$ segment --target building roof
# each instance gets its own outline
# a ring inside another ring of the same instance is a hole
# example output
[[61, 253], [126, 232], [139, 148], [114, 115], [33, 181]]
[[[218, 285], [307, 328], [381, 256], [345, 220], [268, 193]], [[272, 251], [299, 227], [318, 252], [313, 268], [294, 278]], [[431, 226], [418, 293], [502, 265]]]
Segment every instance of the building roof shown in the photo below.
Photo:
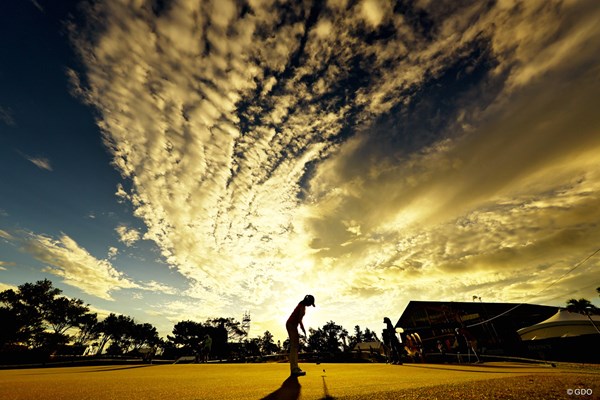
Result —
[[558, 307], [531, 304], [509, 303], [461, 302], [424, 301], [410, 301], [394, 327], [403, 328], [405, 332], [416, 331], [434, 326], [441, 327], [456, 327], [457, 325], [472, 326], [492, 319], [493, 321], [510, 320], [511, 325], [518, 329], [540, 322], [556, 313]]
[[[596, 329], [588, 317], [578, 313], [570, 312], [564, 309], [559, 309], [557, 313], [542, 322], [523, 328], [517, 331], [523, 340], [538, 340], [552, 338], [576, 336], [591, 334], [597, 334]], [[596, 323], [596, 326], [600, 327], [600, 316], [591, 316], [592, 320]]]
[[379, 341], [368, 341], [370, 342], [365, 342], [357, 343], [354, 348], [354, 350], [368, 351], [371, 350], [379, 350], [383, 348], [383, 343]]

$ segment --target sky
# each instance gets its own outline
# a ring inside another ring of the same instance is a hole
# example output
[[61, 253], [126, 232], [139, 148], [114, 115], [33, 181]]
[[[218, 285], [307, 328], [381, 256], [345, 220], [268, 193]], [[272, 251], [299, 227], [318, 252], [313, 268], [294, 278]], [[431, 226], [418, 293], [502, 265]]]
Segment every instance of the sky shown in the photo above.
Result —
[[68, 296], [82, 299], [102, 316], [112, 312], [154, 324], [165, 337], [177, 321], [251, 315], [251, 338], [268, 330], [283, 342], [285, 320], [305, 294], [315, 295], [317, 305], [306, 313], [305, 326], [317, 328], [332, 320], [352, 332], [355, 325], [381, 332], [385, 315], [396, 321], [410, 300], [503, 302], [564, 305], [568, 298], [586, 298], [600, 306], [596, 290], [600, 282], [600, 176], [600, 4], [594, 0], [402, 1], [366, 0], [279, 1], [267, 0], [122, 0], [88, 1], [8, 0], [0, 16], [0, 290], [48, 278]]

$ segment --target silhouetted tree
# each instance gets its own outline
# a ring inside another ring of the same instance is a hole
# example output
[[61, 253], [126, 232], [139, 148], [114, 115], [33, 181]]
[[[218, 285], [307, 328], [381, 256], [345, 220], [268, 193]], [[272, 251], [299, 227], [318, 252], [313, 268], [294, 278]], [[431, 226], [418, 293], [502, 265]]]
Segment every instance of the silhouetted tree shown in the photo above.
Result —
[[[281, 350], [284, 352], [289, 352], [290, 348], [290, 341], [289, 337], [285, 339], [281, 347]], [[311, 328], [309, 328], [309, 336], [310, 334]]]
[[265, 331], [262, 337], [258, 338], [260, 339], [260, 349], [262, 354], [264, 355], [268, 355], [273, 354], [279, 351], [279, 347], [275, 344], [273, 336], [269, 331]]
[[10, 289], [0, 293], [0, 301], [2, 305], [0, 308], [0, 314], [2, 322], [2, 329], [0, 329], [0, 339], [3, 346], [8, 344], [17, 345], [33, 346], [35, 336], [43, 332], [42, 318], [35, 308], [22, 301], [18, 293]]
[[380, 341], [379, 340], [375, 332], [370, 330], [368, 329], [370, 328], [365, 328], [364, 336], [363, 338], [363, 342], [378, 341]]
[[82, 300], [78, 299], [68, 299], [63, 297], [53, 299], [50, 305], [50, 309], [46, 311], [45, 318], [53, 331], [58, 334], [64, 334], [69, 328], [77, 327], [84, 322], [85, 315], [89, 312], [89, 308], [85, 306]]
[[25, 342], [25, 337], [29, 336], [29, 332], [23, 332], [24, 328], [25, 328], [22, 321], [15, 310], [4, 306], [0, 306], [0, 321], [2, 321], [2, 329], [0, 329], [0, 351], [5, 345], [12, 344], [17, 344]]
[[6, 319], [2, 327], [7, 334], [1, 336], [4, 343], [20, 344], [36, 348], [45, 348], [52, 351], [57, 346], [68, 342], [70, 337], [66, 332], [72, 328], [77, 328], [90, 309], [80, 299], [70, 299], [60, 296], [62, 290], [53, 287], [51, 280], [45, 279], [34, 283], [26, 283], [18, 287], [17, 291], [10, 289], [0, 293], [0, 304], [1, 312]]
[[249, 339], [245, 339], [243, 348], [245, 353], [240, 356], [244, 357], [256, 357], [261, 355], [261, 346], [262, 342], [260, 338], [253, 338]]
[[339, 325], [332, 321], [330, 321], [321, 328], [316, 329], [309, 328], [308, 343], [308, 350], [316, 352], [337, 353], [342, 352], [344, 332], [348, 333]]
[[346, 329], [342, 329], [339, 335], [339, 336], [342, 341], [343, 351], [345, 352], [349, 350], [351, 348], [348, 346], [348, 342], [349, 336], [348, 332]]
[[336, 353], [341, 352], [341, 348], [342, 342], [341, 336], [343, 329], [341, 325], [337, 325], [334, 321], [330, 321], [323, 326], [323, 331], [325, 335], [326, 341], [325, 340], [326, 351], [332, 353]]
[[[188, 320], [179, 322], [173, 327], [173, 335], [167, 336], [169, 342], [174, 344], [175, 352], [176, 355], [195, 354], [197, 355], [201, 353], [201, 346], [205, 335], [209, 335], [212, 341], [211, 354], [211, 358], [222, 359], [227, 357], [230, 351], [228, 343], [228, 332], [224, 326], [226, 322], [233, 319], [222, 318], [211, 320], [205, 324], [200, 323]], [[236, 350], [243, 348], [243, 343], [237, 342], [240, 346], [236, 347]]]
[[569, 299], [567, 302], [567, 306], [566, 308], [568, 311], [578, 313], [587, 316], [591, 323], [600, 335], [600, 329], [596, 325], [590, 315], [599, 314], [599, 309], [595, 306], [588, 300], [583, 298], [578, 300], [574, 299]]
[[241, 323], [233, 318], [215, 318], [206, 320], [206, 325], [221, 328], [225, 328], [227, 332], [228, 336], [228, 341], [233, 342], [241, 342], [247, 337], [247, 333], [242, 328]]
[[12, 328], [14, 336], [7, 339], [7, 343], [18, 344], [24, 345], [28, 347], [39, 347], [41, 338], [44, 331], [44, 311], [56, 295], [60, 294], [60, 290], [52, 287], [52, 283], [48, 280], [44, 280], [34, 283], [26, 283], [18, 287], [17, 291], [10, 289], [0, 293], [0, 300], [2, 303], [2, 308], [6, 309], [9, 321], [16, 317]]
[[348, 339], [348, 346], [349, 350], [353, 350], [356, 345], [357, 344], [362, 342], [363, 340], [363, 335], [364, 335], [359, 325], [355, 325], [354, 330], [354, 334], [349, 336]]
[[131, 317], [123, 315], [116, 315], [111, 312], [100, 324], [99, 331], [103, 333], [99, 345], [98, 354], [101, 354], [106, 344], [110, 341], [110, 345], [106, 352], [110, 354], [122, 354], [128, 350], [132, 342], [131, 335], [135, 325], [135, 321]]
[[88, 313], [83, 316], [79, 322], [79, 330], [78, 334], [74, 337], [74, 343], [77, 345], [83, 346], [87, 345], [91, 342], [98, 339], [101, 336], [100, 325], [97, 318], [97, 313]]
[[200, 345], [205, 334], [204, 326], [200, 323], [189, 320], [177, 322], [172, 331], [173, 335], [168, 335], [167, 338], [177, 346], [175, 347], [181, 348], [192, 354], [198, 354], [200, 351]]
[[160, 341], [160, 338], [157, 331], [155, 327], [148, 323], [143, 323], [139, 324], [135, 324], [132, 328], [132, 330], [130, 333], [130, 337], [132, 341], [133, 351], [138, 351], [141, 347], [146, 346], [152, 347], [158, 345]]
[[326, 337], [324, 331], [320, 328], [314, 329], [310, 327], [308, 331], [307, 346], [307, 350], [313, 352], [317, 352], [321, 353], [326, 351]]

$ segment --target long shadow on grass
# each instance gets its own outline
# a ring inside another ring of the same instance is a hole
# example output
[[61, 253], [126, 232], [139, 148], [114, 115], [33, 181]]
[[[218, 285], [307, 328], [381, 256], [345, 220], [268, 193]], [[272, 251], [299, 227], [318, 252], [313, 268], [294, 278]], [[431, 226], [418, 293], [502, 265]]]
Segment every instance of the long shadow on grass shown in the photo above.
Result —
[[91, 371], [80, 371], [84, 373], [89, 372], [102, 372], [113, 371], [131, 369], [132, 369], [151, 367], [155, 365], [137, 365], [135, 366], [131, 366], [117, 367], [104, 369], [100, 369]]
[[489, 374], [529, 374], [532, 372], [525, 370], [521, 371], [509, 370], [511, 371], [483, 370], [472, 369], [462, 368], [456, 368], [431, 366], [408, 364], [404, 364], [404, 367], [415, 368], [419, 368], [435, 370], [444, 370], [462, 372], [478, 373]]
[[[105, 366], [99, 366], [95, 365], [90, 367], [93, 368], [95, 367], [99, 369], [87, 370], [81, 370], [81, 368], [86, 368], [91, 366], [77, 366], [73, 367], [72, 373], [82, 374], [111, 371], [115, 371], [129, 369], [151, 367], [155, 365], [146, 365], [124, 366], [117, 366], [110, 368], [105, 368]], [[54, 374], [61, 375], [65, 373], [65, 372], [62, 368], [52, 372], [45, 369], [41, 371], [37, 371], [32, 373], [26, 374], [24, 375], [50, 375]], [[69, 368], [68, 366], [63, 368]]]
[[[294, 376], [289, 376], [283, 383], [280, 388], [279, 388], [265, 397], [260, 400], [298, 400], [300, 397], [301, 385], [299, 384], [298, 377]], [[335, 398], [330, 395], [325, 381], [325, 376], [322, 375], [323, 383], [324, 396], [318, 400], [335, 400]]]
[[301, 386], [296, 376], [291, 376], [285, 380], [281, 386], [281, 387], [260, 400], [298, 400], [300, 396]]

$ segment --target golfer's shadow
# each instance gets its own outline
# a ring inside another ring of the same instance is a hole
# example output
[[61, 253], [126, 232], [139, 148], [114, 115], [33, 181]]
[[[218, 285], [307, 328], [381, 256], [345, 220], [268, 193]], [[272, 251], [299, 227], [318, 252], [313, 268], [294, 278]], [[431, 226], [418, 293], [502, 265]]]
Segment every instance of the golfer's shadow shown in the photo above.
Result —
[[289, 376], [283, 383], [280, 388], [269, 394], [260, 400], [298, 400], [300, 396], [301, 385], [300, 384], [297, 376]]

